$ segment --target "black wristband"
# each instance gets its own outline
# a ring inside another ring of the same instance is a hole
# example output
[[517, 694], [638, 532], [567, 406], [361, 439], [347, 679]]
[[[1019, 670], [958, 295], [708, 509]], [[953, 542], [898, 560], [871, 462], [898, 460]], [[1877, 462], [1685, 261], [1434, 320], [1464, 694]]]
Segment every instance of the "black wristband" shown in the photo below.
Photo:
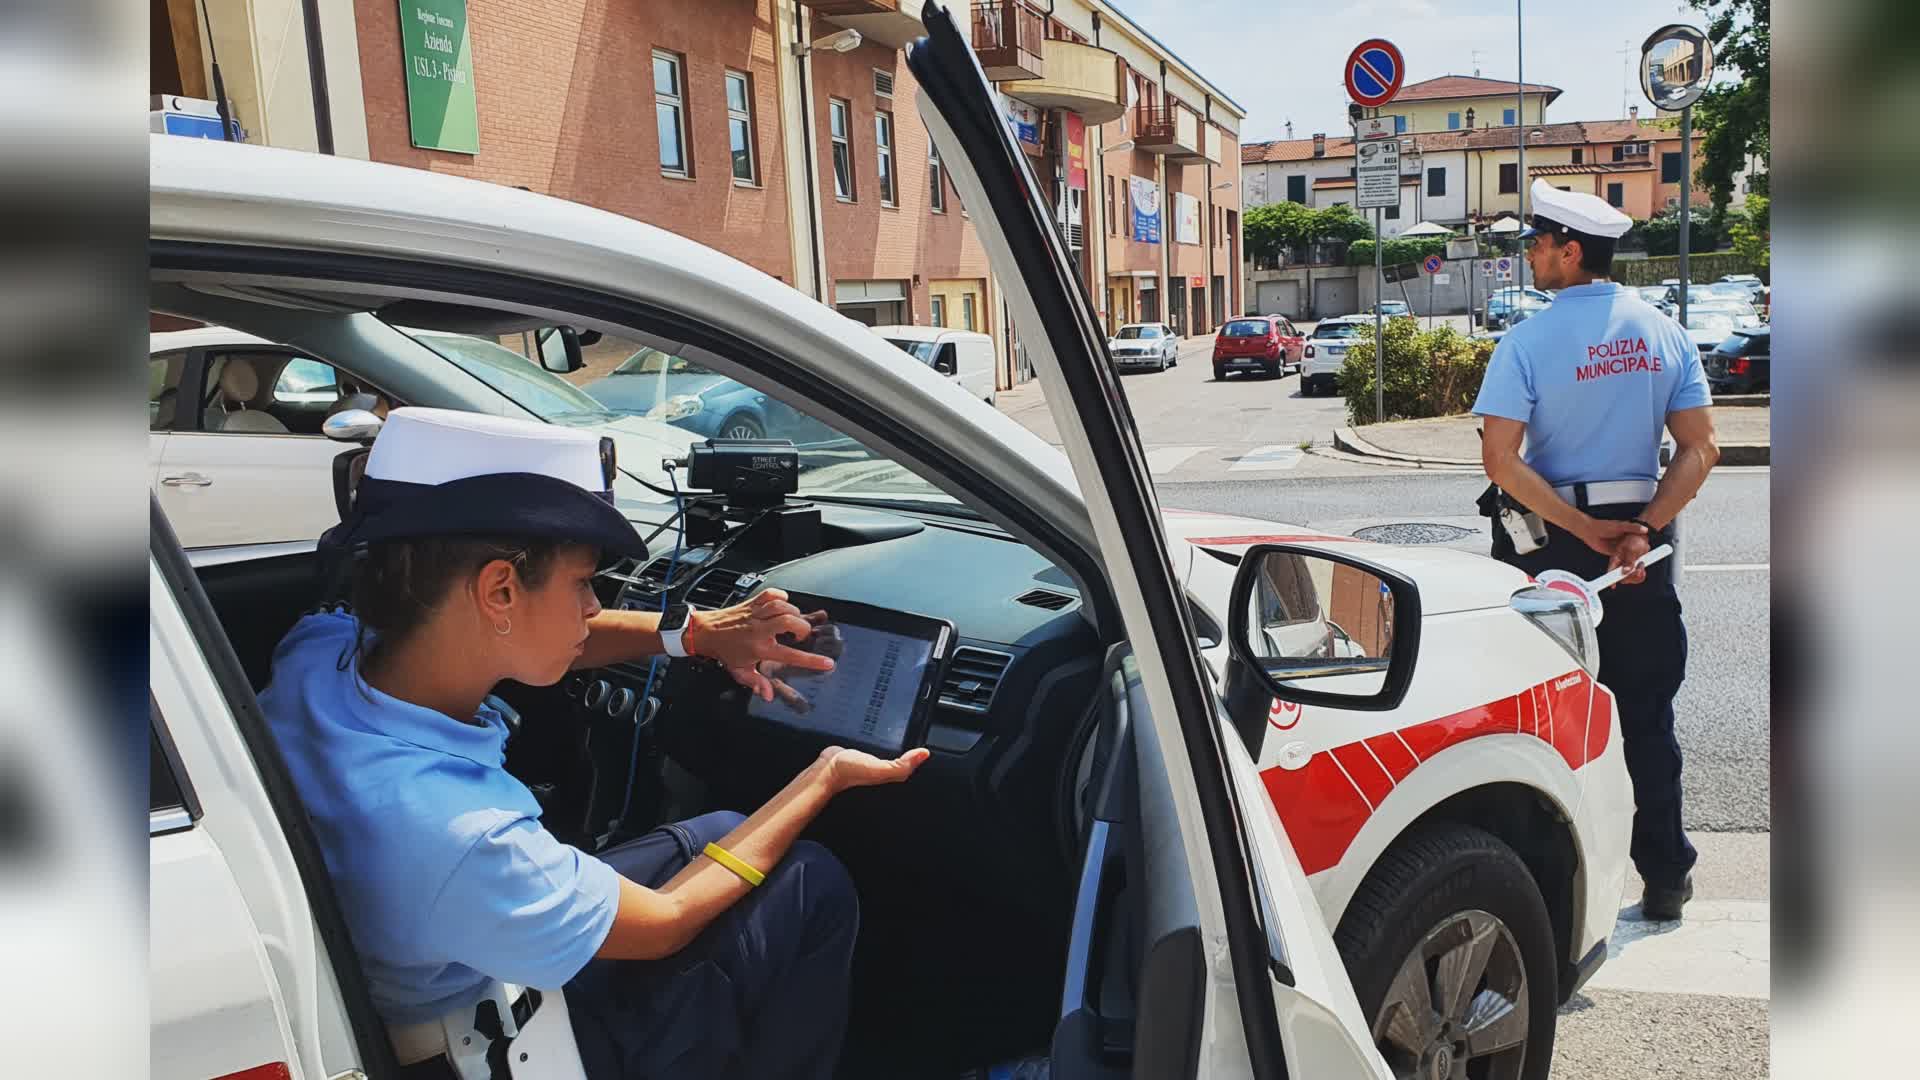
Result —
[[1650, 546], [1657, 546], [1665, 541], [1666, 535], [1664, 530], [1657, 529], [1642, 518], [1635, 517], [1628, 519], [1631, 523], [1640, 525], [1647, 530], [1647, 535]]

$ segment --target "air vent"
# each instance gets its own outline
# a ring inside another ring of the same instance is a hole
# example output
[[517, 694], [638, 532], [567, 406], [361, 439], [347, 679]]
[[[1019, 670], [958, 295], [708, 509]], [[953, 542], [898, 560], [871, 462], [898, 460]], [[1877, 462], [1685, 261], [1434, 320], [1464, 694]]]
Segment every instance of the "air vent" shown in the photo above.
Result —
[[884, 97], [893, 97], [895, 80], [893, 73], [878, 70], [874, 70], [873, 74], [874, 80], [874, 91], [877, 96]]
[[739, 578], [737, 573], [722, 569], [707, 574], [697, 581], [687, 593], [686, 601], [698, 609], [709, 610], [726, 607], [733, 603]]
[[995, 691], [1013, 658], [1010, 654], [968, 646], [956, 648], [943, 679], [939, 700], [943, 706], [983, 714], [988, 711]]
[[1061, 610], [1071, 605], [1076, 600], [1074, 596], [1045, 589], [1034, 589], [1016, 598], [1017, 603], [1053, 611]]

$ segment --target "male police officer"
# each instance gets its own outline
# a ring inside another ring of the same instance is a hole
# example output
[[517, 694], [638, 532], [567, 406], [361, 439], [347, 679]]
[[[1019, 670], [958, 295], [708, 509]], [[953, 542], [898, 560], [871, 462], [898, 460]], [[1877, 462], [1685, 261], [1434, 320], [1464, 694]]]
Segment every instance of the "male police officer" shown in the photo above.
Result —
[[[1484, 418], [1483, 463], [1488, 477], [1513, 500], [1545, 520], [1547, 540], [1539, 549], [1523, 554], [1496, 518], [1492, 555], [1531, 573], [1557, 567], [1589, 578], [1633, 561], [1668, 538], [1677, 514], [1695, 496], [1718, 459], [1707, 388], [1697, 348], [1678, 324], [1609, 279], [1616, 239], [1631, 227], [1631, 219], [1593, 195], [1566, 192], [1535, 180], [1527, 259], [1539, 287], [1560, 290], [1549, 308], [1508, 331], [1492, 358], [1473, 412]], [[1642, 908], [1646, 919], [1676, 919], [1693, 892], [1689, 872], [1697, 856], [1681, 825], [1681, 761], [1672, 702], [1684, 677], [1687, 643], [1670, 560], [1638, 572], [1609, 593], [1599, 636], [1602, 681], [1617, 698], [1627, 763], [1637, 799], [1630, 852], [1646, 885]], [[1663, 423], [1672, 432], [1678, 449], [1663, 478], [1657, 469]]]

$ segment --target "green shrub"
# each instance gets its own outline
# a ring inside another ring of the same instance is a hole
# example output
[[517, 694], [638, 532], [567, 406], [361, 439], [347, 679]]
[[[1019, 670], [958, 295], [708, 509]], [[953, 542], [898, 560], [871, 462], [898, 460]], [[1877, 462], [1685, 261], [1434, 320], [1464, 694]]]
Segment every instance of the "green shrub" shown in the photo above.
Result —
[[[1421, 332], [1414, 318], [1399, 317], [1388, 320], [1385, 328], [1384, 401], [1386, 420], [1451, 416], [1469, 409], [1478, 392], [1494, 347], [1493, 341], [1471, 340], [1449, 325]], [[1370, 336], [1357, 341], [1349, 351], [1339, 378], [1339, 386], [1346, 401], [1349, 421], [1356, 426], [1374, 422], [1374, 344]]]

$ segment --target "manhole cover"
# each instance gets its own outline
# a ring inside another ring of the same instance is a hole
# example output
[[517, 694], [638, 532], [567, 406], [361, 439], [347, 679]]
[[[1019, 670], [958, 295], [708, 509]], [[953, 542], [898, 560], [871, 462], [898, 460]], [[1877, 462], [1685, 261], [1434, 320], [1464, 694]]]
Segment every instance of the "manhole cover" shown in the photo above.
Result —
[[1476, 535], [1474, 530], [1439, 523], [1396, 523], [1369, 527], [1358, 530], [1353, 534], [1356, 538], [1372, 542], [1400, 545], [1410, 545], [1446, 543]]

